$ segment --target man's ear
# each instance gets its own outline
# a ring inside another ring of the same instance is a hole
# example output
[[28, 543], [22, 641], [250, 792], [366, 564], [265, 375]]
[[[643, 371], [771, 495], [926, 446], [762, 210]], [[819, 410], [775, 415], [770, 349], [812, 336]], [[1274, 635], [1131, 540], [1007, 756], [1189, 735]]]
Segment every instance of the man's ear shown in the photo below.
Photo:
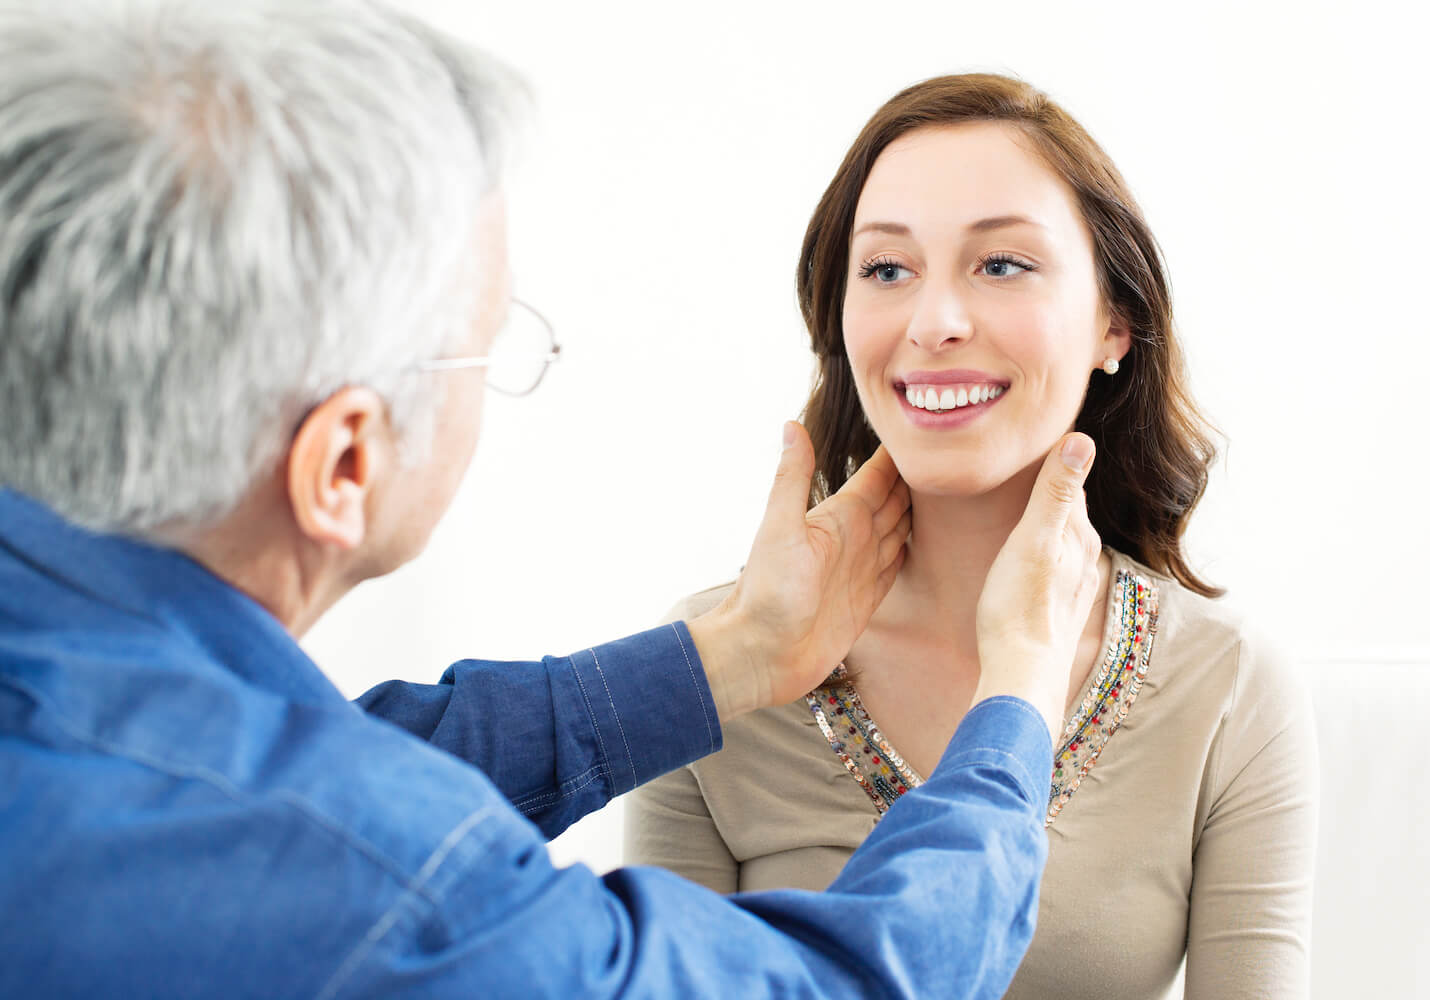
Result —
[[348, 550], [357, 548], [367, 535], [367, 501], [392, 457], [392, 435], [385, 404], [375, 392], [365, 387], [346, 387], [319, 404], [306, 416], [295, 436], [287, 460], [287, 492], [296, 524], [303, 534], [315, 542]]

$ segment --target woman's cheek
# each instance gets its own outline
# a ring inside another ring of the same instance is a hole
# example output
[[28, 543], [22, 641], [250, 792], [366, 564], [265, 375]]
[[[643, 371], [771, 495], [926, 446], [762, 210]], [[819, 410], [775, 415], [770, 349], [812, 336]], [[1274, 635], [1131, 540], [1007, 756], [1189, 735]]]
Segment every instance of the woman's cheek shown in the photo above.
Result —
[[845, 341], [845, 351], [861, 401], [867, 405], [872, 402], [871, 392], [882, 368], [871, 344], [856, 331], [852, 331], [846, 326]]

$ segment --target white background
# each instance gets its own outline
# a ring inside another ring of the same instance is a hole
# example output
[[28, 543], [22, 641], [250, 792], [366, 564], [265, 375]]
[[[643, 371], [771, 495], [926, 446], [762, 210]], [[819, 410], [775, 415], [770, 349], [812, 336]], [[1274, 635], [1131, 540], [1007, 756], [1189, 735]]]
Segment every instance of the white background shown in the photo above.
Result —
[[[310, 634], [305, 646], [350, 695], [388, 677], [431, 681], [459, 657], [525, 658], [568, 651], [651, 626], [678, 596], [731, 578], [744, 558], [776, 460], [781, 422], [799, 413], [811, 371], [792, 290], [796, 255], [807, 217], [854, 135], [872, 111], [902, 86], [934, 74], [979, 69], [1016, 73], [1051, 93], [1097, 137], [1128, 177], [1168, 257], [1196, 394], [1230, 442], [1190, 536], [1194, 563], [1301, 659], [1430, 661], [1427, 612], [1430, 320], [1427, 239], [1425, 26], [1411, 4], [1095, 5], [1038, 2], [725, 3], [479, 4], [414, 0], [405, 5], [506, 59], [532, 82], [538, 105], [511, 185], [513, 254], [520, 295], [549, 313], [567, 354], [533, 398], [491, 401], [476, 465], [424, 558], [390, 578], [362, 586]], [[562, 837], [555, 854], [605, 868], [619, 862], [619, 802]]]

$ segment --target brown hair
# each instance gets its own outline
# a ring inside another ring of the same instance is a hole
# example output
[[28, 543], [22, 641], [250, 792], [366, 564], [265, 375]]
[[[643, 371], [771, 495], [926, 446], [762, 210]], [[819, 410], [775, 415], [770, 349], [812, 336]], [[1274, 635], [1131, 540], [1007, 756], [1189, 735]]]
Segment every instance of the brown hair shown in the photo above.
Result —
[[818, 362], [817, 378], [803, 416], [815, 448], [817, 466], [812, 502], [837, 491], [879, 443], [862, 414], [843, 341], [842, 308], [846, 287], [850, 234], [860, 193], [878, 156], [894, 139], [919, 128], [973, 122], [1004, 122], [1022, 131], [1075, 194], [1084, 220], [1091, 233], [1100, 292], [1107, 306], [1130, 326], [1133, 344], [1116, 378], [1092, 377], [1075, 427], [1096, 441], [1098, 455], [1086, 485], [1090, 520], [1104, 542], [1205, 596], [1219, 596], [1223, 591], [1199, 579], [1187, 564], [1180, 545], [1190, 514], [1203, 495], [1215, 450], [1208, 426], [1189, 395], [1182, 354], [1174, 335], [1170, 290], [1159, 248], [1126, 184], [1106, 154], [1077, 122], [1043, 93], [1021, 81], [990, 73], [936, 77], [905, 89], [877, 111], [858, 136], [815, 209], [803, 241], [797, 280], [799, 302]]

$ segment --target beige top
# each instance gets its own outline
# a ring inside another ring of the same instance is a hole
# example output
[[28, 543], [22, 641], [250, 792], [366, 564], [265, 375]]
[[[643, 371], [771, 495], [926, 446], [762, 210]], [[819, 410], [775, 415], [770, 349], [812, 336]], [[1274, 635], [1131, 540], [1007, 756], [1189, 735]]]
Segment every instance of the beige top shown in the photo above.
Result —
[[[1019, 999], [1153, 1000], [1166, 994], [1185, 955], [1188, 1000], [1275, 1000], [1308, 996], [1310, 914], [1317, 800], [1317, 761], [1312, 710], [1306, 689], [1290, 664], [1250, 637], [1223, 604], [1203, 598], [1114, 552], [1102, 660], [1071, 706], [1050, 789], [1049, 852], [1033, 943], [1006, 996]], [[626, 861], [664, 866], [720, 892], [826, 887], [904, 787], [920, 783], [837, 673], [808, 699], [747, 715], [726, 726], [722, 751], [643, 786], [626, 799]], [[727, 594], [728, 585], [692, 596], [673, 608], [672, 618], [694, 618]]]

